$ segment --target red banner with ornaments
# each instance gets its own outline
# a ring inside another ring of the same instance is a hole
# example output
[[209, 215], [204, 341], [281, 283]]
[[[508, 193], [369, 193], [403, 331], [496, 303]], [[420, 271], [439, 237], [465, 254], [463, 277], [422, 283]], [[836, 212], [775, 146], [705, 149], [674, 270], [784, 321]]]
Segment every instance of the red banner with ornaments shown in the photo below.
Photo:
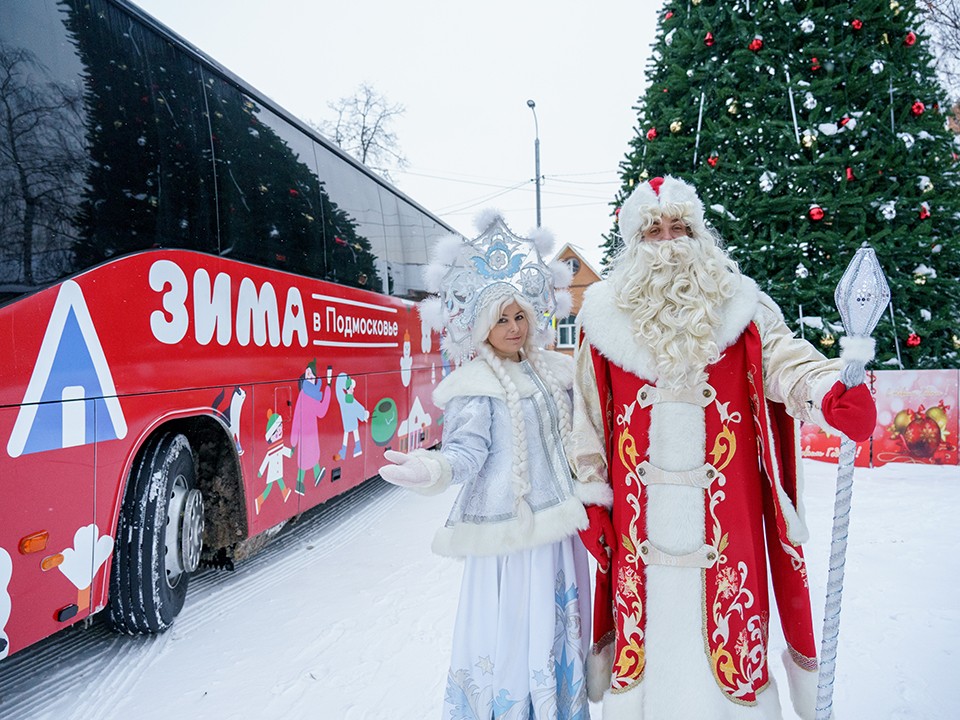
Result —
[[[858, 444], [855, 465], [862, 467], [878, 466], [893, 462], [950, 465], [958, 465], [958, 434], [960, 430], [960, 370], [917, 370], [895, 371], [879, 370], [868, 373], [867, 381], [875, 397], [878, 413], [877, 425], [870, 439]], [[840, 438], [833, 432], [805, 422], [801, 428], [801, 449], [803, 457], [830, 462], [838, 462]]]

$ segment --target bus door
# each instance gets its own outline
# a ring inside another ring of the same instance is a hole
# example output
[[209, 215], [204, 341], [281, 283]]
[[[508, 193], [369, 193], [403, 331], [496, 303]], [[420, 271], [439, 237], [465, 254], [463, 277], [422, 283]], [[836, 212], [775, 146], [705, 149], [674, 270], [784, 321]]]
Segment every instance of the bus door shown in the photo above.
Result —
[[112, 528], [99, 527], [94, 521], [95, 451], [93, 424], [95, 400], [83, 400], [76, 385], [65, 385], [60, 394], [67, 401], [38, 403], [0, 409], [0, 452], [6, 454], [0, 485], [3, 521], [0, 525], [0, 659], [91, 613], [91, 585], [113, 550]]

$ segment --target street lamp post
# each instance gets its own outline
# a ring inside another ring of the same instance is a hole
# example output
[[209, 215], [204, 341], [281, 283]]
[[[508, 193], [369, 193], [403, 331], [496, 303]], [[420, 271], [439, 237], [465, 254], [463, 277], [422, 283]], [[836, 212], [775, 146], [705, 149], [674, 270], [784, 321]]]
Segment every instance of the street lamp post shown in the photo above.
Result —
[[540, 189], [541, 181], [540, 166], [539, 135], [535, 101], [529, 98], [527, 105], [533, 113], [535, 124], [535, 156], [536, 210], [536, 226], [541, 228], [541, 206]]

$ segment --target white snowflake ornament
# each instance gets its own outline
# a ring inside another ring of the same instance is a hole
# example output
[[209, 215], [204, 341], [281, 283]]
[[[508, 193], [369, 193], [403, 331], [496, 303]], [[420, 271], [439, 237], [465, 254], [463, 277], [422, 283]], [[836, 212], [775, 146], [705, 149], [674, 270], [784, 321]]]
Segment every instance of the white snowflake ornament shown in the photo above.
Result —
[[808, 34], [813, 32], [815, 28], [815, 24], [809, 17], [803, 19], [800, 23], [800, 28], [803, 32]]
[[762, 191], [767, 192], [772, 191], [777, 175], [773, 172], [768, 170], [762, 173], [759, 180], [759, 185]]
[[897, 213], [895, 207], [895, 201], [892, 200], [884, 203], [880, 206], [880, 212], [883, 218], [889, 221], [891, 221], [896, 218]]

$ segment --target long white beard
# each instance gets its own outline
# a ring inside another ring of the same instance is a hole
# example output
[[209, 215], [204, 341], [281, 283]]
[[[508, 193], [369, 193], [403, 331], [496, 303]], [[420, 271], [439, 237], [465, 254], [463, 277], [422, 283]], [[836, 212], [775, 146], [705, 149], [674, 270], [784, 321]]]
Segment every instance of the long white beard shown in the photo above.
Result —
[[679, 238], [665, 241], [633, 241], [620, 255], [610, 276], [619, 307], [630, 314], [634, 330], [638, 338], [646, 342], [658, 373], [657, 384], [676, 388], [691, 387], [706, 379], [706, 367], [720, 359], [720, 350], [714, 336], [722, 321], [719, 310], [723, 303], [733, 295], [739, 282], [739, 271], [735, 263], [709, 238]]

